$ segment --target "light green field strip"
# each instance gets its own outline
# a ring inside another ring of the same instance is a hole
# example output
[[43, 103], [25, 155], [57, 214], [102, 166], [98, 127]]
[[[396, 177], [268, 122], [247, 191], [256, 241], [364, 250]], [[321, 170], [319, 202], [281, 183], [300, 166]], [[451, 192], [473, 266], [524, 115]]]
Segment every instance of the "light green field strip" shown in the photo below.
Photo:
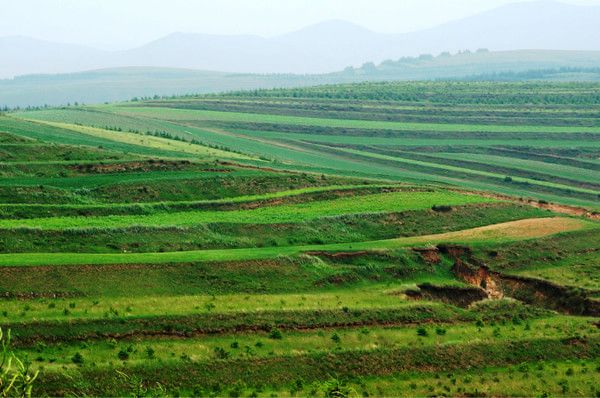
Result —
[[74, 209], [108, 208], [115, 209], [121, 208], [142, 207], [167, 207], [173, 205], [205, 205], [218, 204], [241, 203], [283, 198], [297, 196], [305, 194], [335, 191], [355, 191], [359, 196], [363, 190], [370, 189], [388, 188], [392, 189], [397, 186], [389, 185], [335, 185], [320, 187], [311, 187], [295, 189], [255, 195], [247, 195], [210, 200], [188, 201], [168, 201], [154, 202], [132, 203], [118, 203], [112, 202], [108, 204], [22, 204], [15, 203], [7, 204], [0, 204], [0, 209], [14, 207], [24, 207]]
[[302, 133], [285, 133], [269, 131], [237, 130], [232, 130], [239, 134], [248, 137], [259, 137], [265, 139], [276, 140], [290, 142], [293, 140], [338, 144], [359, 145], [382, 145], [405, 146], [415, 146], [466, 145], [489, 146], [501, 146], [556, 147], [580, 147], [593, 148], [600, 147], [600, 140], [572, 140], [567, 139], [561, 140], [559, 136], [555, 134], [552, 139], [503, 139], [475, 138], [470, 139], [466, 137], [446, 138], [441, 132], [439, 138], [420, 138], [353, 136], [335, 135], [326, 135]]
[[67, 217], [42, 218], [17, 220], [0, 220], [0, 229], [12, 229], [22, 227], [45, 229], [125, 228], [133, 226], [183, 226], [208, 223], [243, 223], [262, 224], [300, 222], [317, 218], [337, 216], [349, 214], [391, 212], [426, 209], [430, 208], [434, 205], [460, 205], [464, 204], [489, 202], [493, 200], [474, 195], [469, 195], [446, 191], [436, 191], [432, 192], [394, 192], [342, 198], [337, 199], [271, 207], [266, 206], [248, 210], [168, 212], [142, 216]]
[[589, 228], [599, 228], [599, 224], [584, 220], [560, 217], [519, 220], [459, 231], [430, 235], [363, 242], [317, 245], [237, 249], [202, 250], [198, 251], [155, 253], [95, 254], [81, 253], [44, 253], [0, 254], [0, 266], [83, 265], [124, 264], [149, 264], [218, 261], [254, 260], [282, 256], [296, 255], [304, 252], [381, 250], [446, 243], [474, 244], [491, 242], [498, 243], [543, 237], [555, 234]]
[[569, 127], [547, 126], [514, 126], [426, 123], [414, 123], [379, 121], [317, 118], [248, 113], [212, 111], [202, 110], [192, 110], [152, 107], [110, 106], [100, 106], [100, 110], [108, 110], [122, 114], [147, 116], [161, 119], [182, 120], [217, 121], [289, 124], [305, 126], [318, 126], [348, 128], [377, 129], [388, 130], [457, 132], [515, 132], [570, 133], [600, 133], [600, 127]]
[[[358, 100], [338, 98], [314, 98], [306, 97], [302, 98], [278, 97], [235, 97], [229, 98], [225, 97], [211, 98], [205, 97], [200, 100], [200, 104], [213, 103], [219, 105], [239, 104], [255, 106], [274, 105], [283, 105], [289, 107], [305, 104], [327, 105], [346, 108], [359, 105], [361, 110], [381, 110], [410, 111], [418, 114], [423, 110], [422, 103], [394, 101], [393, 103], [368, 100]], [[534, 105], [530, 104], [524, 109], [515, 105], [507, 105], [489, 104], [472, 104], [468, 106], [464, 104], [453, 104], [450, 112], [445, 116], [468, 117], [478, 117], [476, 116], [465, 116], [464, 113], [478, 112], [506, 114], [510, 111], [510, 117], [523, 117], [523, 113], [527, 116], [533, 113], [551, 117], [555, 117], [559, 113], [568, 113], [560, 118], [576, 118], [582, 116], [589, 118], [594, 118], [598, 116], [598, 111], [592, 107], [588, 108], [580, 108], [575, 110], [570, 108], [562, 109], [547, 108], [542, 105]], [[167, 103], [173, 106], [186, 105], [197, 100], [187, 98], [168, 99]], [[436, 104], [428, 103], [427, 109], [433, 111], [448, 111], [448, 107], [441, 103]], [[161, 102], [149, 101], [156, 106], [161, 106]]]
[[[211, 313], [229, 313], [266, 311], [337, 309], [346, 306], [353, 308], [394, 308], [416, 306], [420, 307], [424, 305], [434, 308], [444, 306], [442, 304], [409, 300], [398, 294], [391, 294], [414, 287], [414, 283], [398, 284], [390, 286], [374, 285], [332, 290], [328, 291], [278, 294], [258, 294], [246, 293], [215, 295], [144, 296], [122, 297], [101, 297], [97, 300], [92, 300], [88, 297], [78, 298], [69, 298], [63, 302], [66, 308], [69, 303], [76, 303], [75, 308], [70, 309], [69, 314], [65, 315], [60, 305], [50, 309], [47, 302], [43, 300], [33, 300], [26, 302], [31, 308], [22, 315], [23, 300], [2, 300], [2, 309], [13, 315], [17, 322], [29, 321], [52, 320], [64, 321], [88, 319], [103, 319], [111, 308], [119, 311], [122, 317], [181, 315]], [[55, 303], [60, 304], [61, 299], [57, 299]], [[97, 305], [92, 303], [98, 301]], [[130, 311], [125, 310], [129, 307]]]
[[[471, 323], [457, 323], [444, 325], [445, 333], [441, 336], [435, 334], [429, 338], [417, 334], [418, 325], [384, 327], [380, 326], [370, 326], [368, 332], [369, 338], [365, 338], [365, 328], [336, 328], [335, 332], [340, 338], [345, 350], [369, 350], [388, 347], [409, 347], [439, 344], [455, 344], [461, 342], [483, 342], [495, 339], [509, 341], [537, 338], [556, 338], [561, 336], [568, 337], [577, 331], [598, 335], [599, 331], [588, 319], [563, 316], [531, 320], [528, 328], [506, 328], [501, 336], [494, 336], [495, 328], [481, 328]], [[339, 344], [332, 340], [333, 331], [324, 334], [322, 330], [307, 330], [299, 331], [285, 330], [285, 339], [269, 339], [264, 333], [240, 333], [229, 335], [212, 335], [182, 339], [156, 338], [146, 338], [140, 341], [126, 341], [137, 349], [128, 361], [129, 365], [144, 365], [149, 361], [144, 348], [150, 345], [156, 351], [155, 356], [163, 361], [179, 362], [182, 354], [186, 354], [193, 361], [209, 361], [213, 359], [215, 347], [231, 347], [232, 343], [237, 342], [240, 348], [228, 350], [232, 358], [247, 358], [246, 353], [241, 347], [254, 347], [254, 354], [257, 358], [286, 355], [300, 355], [312, 352], [330, 352], [339, 348]], [[52, 353], [57, 362], [43, 364], [49, 368], [76, 367], [71, 358], [79, 351], [87, 361], [107, 366], [117, 356], [114, 347], [101, 340], [87, 342], [84, 349], [81, 344], [64, 345]], [[18, 350], [34, 358], [40, 354], [34, 348]], [[263, 343], [260, 347], [254, 346], [258, 339]]]
[[426, 155], [442, 158], [463, 161], [471, 161], [483, 163], [490, 165], [495, 165], [503, 167], [516, 168], [526, 171], [533, 171], [584, 182], [600, 183], [600, 172], [588, 169], [554, 163], [500, 156], [484, 154], [458, 153], [436, 153]]
[[[104, 164], [116, 164], [133, 161], [138, 161], [147, 160], [149, 157], [131, 155], [133, 156], [123, 159], [111, 159], [101, 158], [93, 160], [84, 159], [80, 160], [58, 160], [36, 161], [0, 161], [0, 166], [32, 165], [80, 165], [93, 164], [93, 165], [101, 163]], [[180, 158], [178, 159], [172, 158], [175, 160], [181, 160]], [[162, 156], [161, 159], [165, 159]]]
[[[122, 143], [138, 145], [161, 150], [167, 150], [186, 153], [203, 157], [225, 158], [238, 159], [253, 159], [245, 155], [235, 153], [212, 148], [200, 145], [170, 139], [121, 131], [115, 131], [91, 127], [65, 123], [35, 120], [36, 122], [97, 137], [111, 140]], [[34, 120], [25, 119], [23, 120], [34, 121]]]
[[[341, 151], [354, 154], [370, 157], [377, 159], [396, 161], [400, 163], [411, 164], [453, 171], [503, 179], [506, 175], [464, 168], [448, 165], [444, 165], [416, 160], [390, 156], [381, 154], [358, 150], [347, 148], [335, 148]], [[512, 177], [513, 181], [518, 182], [523, 182], [534, 185], [538, 185], [561, 189], [569, 190], [579, 192], [600, 195], [600, 191], [577, 187], [561, 184], [519, 177]]]

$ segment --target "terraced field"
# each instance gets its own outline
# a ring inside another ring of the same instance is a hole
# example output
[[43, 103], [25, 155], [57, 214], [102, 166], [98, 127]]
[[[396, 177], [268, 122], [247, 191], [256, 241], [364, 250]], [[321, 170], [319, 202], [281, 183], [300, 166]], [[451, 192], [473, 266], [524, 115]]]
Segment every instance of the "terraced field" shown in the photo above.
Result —
[[598, 91], [588, 84], [393, 83], [234, 93], [226, 95], [14, 112], [0, 116], [0, 328], [12, 331], [11, 352], [22, 361], [18, 388], [28, 388], [28, 376], [40, 373], [31, 385], [35, 396], [95, 395], [108, 396], [474, 396], [527, 395], [594, 396], [600, 393], [597, 381], [600, 370], [600, 291], [599, 154], [600, 120]]

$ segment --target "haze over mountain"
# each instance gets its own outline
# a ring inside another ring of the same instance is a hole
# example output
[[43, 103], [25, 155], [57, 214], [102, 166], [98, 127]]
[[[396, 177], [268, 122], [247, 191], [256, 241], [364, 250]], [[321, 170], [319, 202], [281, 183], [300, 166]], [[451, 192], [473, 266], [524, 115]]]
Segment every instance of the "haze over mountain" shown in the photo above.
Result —
[[487, 48], [492, 50], [541, 49], [566, 50], [600, 50], [600, 6], [579, 6], [550, 1], [541, 1], [506, 5], [490, 11], [418, 32], [401, 34], [381, 34], [344, 21], [334, 20], [313, 25], [292, 33], [269, 38], [248, 35], [232, 36], [186, 33], [174, 33], [137, 48], [123, 51], [105, 51], [83, 46], [54, 43], [22, 37], [0, 38], [0, 52], [3, 56], [0, 65], [0, 78], [36, 73], [61, 73], [111, 67], [140, 66], [187, 68], [228, 72], [275, 73], [322, 73], [340, 70], [347, 66], [427, 53], [452, 52], [465, 49]]

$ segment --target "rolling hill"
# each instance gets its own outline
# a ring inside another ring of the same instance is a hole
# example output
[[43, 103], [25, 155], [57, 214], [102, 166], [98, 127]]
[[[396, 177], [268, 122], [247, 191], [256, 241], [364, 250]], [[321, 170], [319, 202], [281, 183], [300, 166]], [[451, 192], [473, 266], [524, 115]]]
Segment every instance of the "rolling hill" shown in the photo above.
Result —
[[348, 68], [336, 73], [305, 75], [283, 74], [244, 74], [167, 68], [141, 67], [115, 68], [68, 74], [50, 75], [29, 75], [0, 81], [0, 107], [59, 105], [70, 103], [97, 103], [128, 100], [137, 97], [143, 97], [214, 93], [250, 89], [309, 86], [319, 84], [349, 83], [365, 81], [424, 80], [447, 79], [466, 79], [477, 77], [481, 80], [522, 80], [533, 79], [544, 80], [595, 81], [600, 80], [600, 52], [576, 51], [523, 50], [519, 51], [493, 52], [483, 51], [433, 57], [404, 58], [396, 61], [388, 60], [377, 66], [368, 64], [360, 68]]

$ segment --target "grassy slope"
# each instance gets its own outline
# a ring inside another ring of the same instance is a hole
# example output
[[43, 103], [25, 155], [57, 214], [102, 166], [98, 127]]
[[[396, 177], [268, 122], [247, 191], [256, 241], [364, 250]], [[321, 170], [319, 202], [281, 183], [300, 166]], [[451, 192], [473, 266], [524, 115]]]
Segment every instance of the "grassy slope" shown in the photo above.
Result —
[[13, 265], [24, 266], [47, 265], [100, 264], [122, 264], [165, 263], [179, 262], [247, 260], [276, 257], [280, 255], [292, 255], [304, 252], [321, 251], [351, 251], [389, 249], [419, 245], [424, 245], [450, 242], [475, 244], [483, 242], [502, 242], [543, 237], [552, 234], [577, 230], [584, 228], [596, 228], [597, 224], [574, 219], [557, 217], [549, 219], [533, 219], [523, 220], [436, 235], [401, 238], [370, 242], [361, 242], [337, 244], [247, 249], [212, 250], [165, 253], [97, 254], [57, 253], [0, 254], [0, 265]]

